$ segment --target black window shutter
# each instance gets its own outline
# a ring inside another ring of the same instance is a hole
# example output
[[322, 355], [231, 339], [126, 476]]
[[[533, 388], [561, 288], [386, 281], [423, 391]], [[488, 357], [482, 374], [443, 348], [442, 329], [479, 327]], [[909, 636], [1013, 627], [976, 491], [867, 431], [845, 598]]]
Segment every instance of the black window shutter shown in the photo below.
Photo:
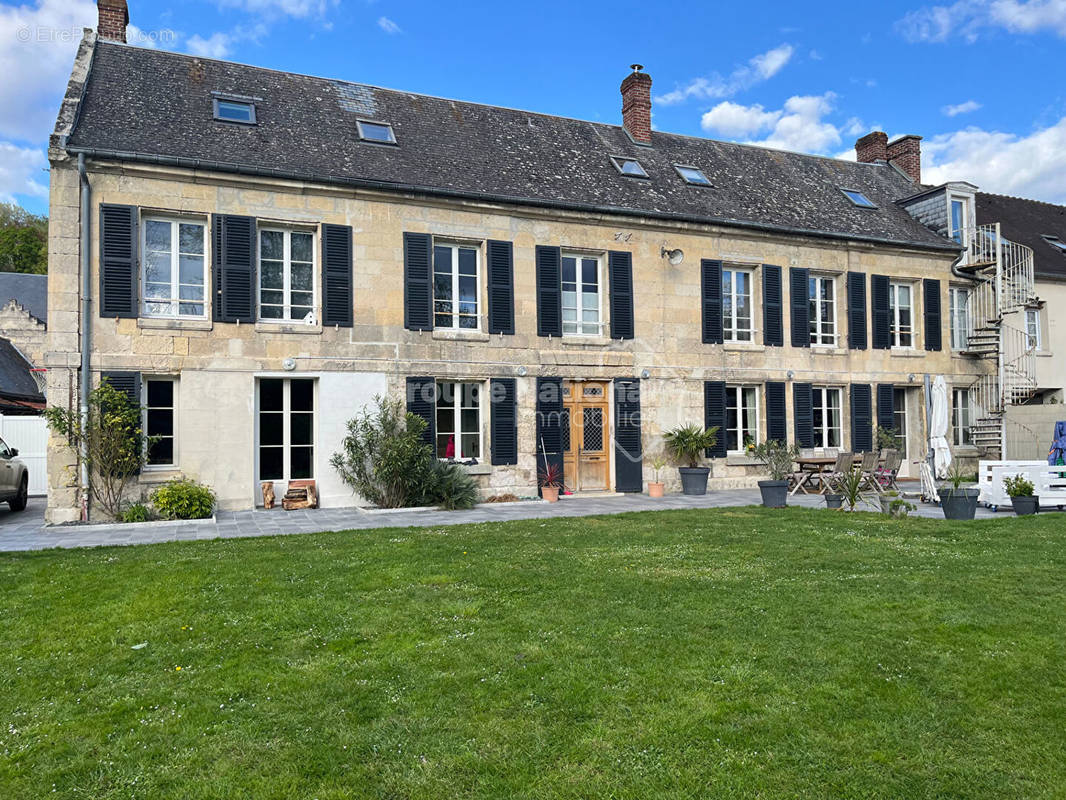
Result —
[[809, 309], [809, 270], [805, 268], [794, 268], [790, 268], [790, 296], [791, 346], [810, 348]]
[[812, 387], [811, 383], [794, 383], [793, 387], [794, 401], [794, 422], [796, 443], [801, 447], [814, 447], [813, 422], [813, 408]]
[[353, 269], [352, 230], [350, 226], [322, 224], [322, 292], [323, 324], [328, 326], [353, 327]]
[[871, 280], [872, 341], [872, 349], [891, 349], [891, 324], [889, 302], [889, 277], [880, 275], [872, 275]]
[[490, 381], [491, 418], [491, 463], [495, 465], [510, 465], [517, 464], [517, 417], [516, 380], [512, 378], [495, 378]]
[[872, 390], [869, 384], [853, 384], [850, 388], [851, 439], [853, 452], [867, 452], [873, 449], [872, 413], [871, 400]]
[[866, 273], [856, 272], [847, 272], [848, 329], [848, 348], [853, 349], [866, 350], [868, 345], [866, 305], [867, 301], [866, 280]]
[[608, 255], [611, 318], [610, 322], [611, 339], [632, 339], [634, 334], [633, 282], [632, 277], [632, 254], [628, 252], [612, 251]]
[[117, 371], [106, 371], [101, 374], [101, 382], [106, 382], [117, 391], [125, 394], [130, 403], [139, 407], [141, 403], [141, 374], [137, 372]]
[[514, 334], [513, 246], [511, 242], [490, 240], [487, 244], [488, 326], [489, 334]]
[[616, 492], [641, 492], [643, 488], [643, 470], [641, 432], [640, 379], [616, 378], [614, 382], [615, 404], [615, 450]]
[[782, 382], [767, 382], [765, 386], [766, 423], [766, 440], [771, 441], [776, 441], [782, 444], [787, 444], [786, 384]]
[[220, 322], [238, 322], [251, 323], [255, 321], [256, 290], [256, 220], [251, 217], [227, 215], [214, 215], [213, 220], [214, 270], [215, 280], [215, 319]]
[[763, 265], [764, 339], [764, 346], [783, 346], [783, 292], [781, 267], [772, 265]]
[[722, 270], [722, 261], [703, 259], [701, 263], [702, 317], [702, 342], [707, 343], [723, 343]]
[[559, 247], [537, 246], [535, 252], [537, 291], [537, 306], [538, 336], [562, 336], [561, 287], [561, 251]]
[[405, 328], [409, 330], [422, 331], [429, 331], [433, 329], [432, 299], [432, 247], [431, 236], [427, 234], [404, 232], [403, 236], [404, 248], [404, 286], [405, 308]]
[[406, 401], [407, 411], [420, 417], [427, 423], [422, 435], [422, 441], [431, 447], [434, 456], [436, 456], [435, 416], [437, 393], [436, 380], [432, 377], [407, 377], [406, 382]]
[[136, 207], [130, 206], [101, 204], [100, 209], [100, 293], [99, 312], [101, 317], [134, 318], [138, 316], [138, 219]]
[[538, 473], [544, 469], [545, 463], [556, 464], [561, 475], [563, 468], [563, 448], [562, 425], [563, 417], [562, 378], [537, 378], [536, 385], [536, 422], [537, 440], [536, 444], [537, 460], [536, 468]]
[[878, 384], [876, 389], [877, 395], [877, 425], [887, 430], [891, 430], [895, 428], [894, 408], [894, 384]]
[[925, 337], [925, 350], [930, 351], [940, 351], [942, 347], [942, 316], [940, 280], [925, 278], [923, 282], [923, 294]]
[[714, 447], [707, 449], [705, 455], [710, 458], [716, 458], [725, 457], [727, 453], [726, 432], [726, 384], [722, 381], [704, 381], [705, 414], [705, 428], [717, 427], [717, 441]]

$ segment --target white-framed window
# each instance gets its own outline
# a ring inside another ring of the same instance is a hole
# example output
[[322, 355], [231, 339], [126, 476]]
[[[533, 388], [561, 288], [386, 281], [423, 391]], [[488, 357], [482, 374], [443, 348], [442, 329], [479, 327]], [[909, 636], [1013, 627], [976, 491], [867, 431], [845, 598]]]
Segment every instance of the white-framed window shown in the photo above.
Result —
[[1035, 308], [1029, 308], [1025, 310], [1025, 319], [1027, 343], [1028, 348], [1032, 350], [1042, 350], [1042, 339], [1040, 310]]
[[969, 198], [965, 197], [952, 195], [949, 200], [949, 234], [957, 243], [962, 243], [964, 230], [969, 226], [969, 211], [970, 203]]
[[842, 444], [842, 389], [838, 387], [812, 387], [812, 401], [814, 446], [818, 448], [839, 448]]
[[889, 302], [891, 325], [891, 343], [893, 347], [906, 348], [912, 348], [914, 343], [913, 306], [913, 287], [911, 283], [890, 282], [889, 289]]
[[259, 481], [287, 481], [314, 478], [315, 406], [315, 379], [261, 378], [258, 382], [258, 445]]
[[809, 318], [810, 344], [816, 346], [835, 346], [837, 342], [837, 331], [835, 277], [828, 275], [812, 275], [809, 279]]
[[751, 342], [754, 336], [752, 298], [753, 273], [751, 269], [724, 267], [722, 272], [723, 333], [725, 341]]
[[953, 442], [955, 446], [967, 446], [972, 444], [971, 431], [972, 421], [972, 410], [970, 393], [969, 389], [955, 387], [952, 391], [952, 420]]
[[214, 119], [222, 121], [235, 122], [245, 124], [256, 124], [255, 106], [253, 102], [234, 98], [214, 97], [213, 102]]
[[146, 440], [153, 439], [147, 446], [147, 467], [169, 467], [177, 464], [176, 443], [177, 403], [177, 381], [173, 378], [159, 378], [145, 377], [142, 382], [142, 430]]
[[476, 246], [434, 242], [433, 264], [434, 292], [434, 328], [457, 328], [467, 330], [478, 330], [480, 326], [480, 251]]
[[455, 382], [437, 381], [436, 419], [436, 453], [438, 458], [459, 460], [482, 459], [482, 406], [483, 384], [479, 382]]
[[206, 225], [198, 220], [149, 216], [142, 219], [142, 262], [143, 312], [146, 316], [206, 318], [205, 288], [206, 278]]
[[564, 335], [600, 335], [602, 330], [602, 304], [603, 296], [601, 272], [601, 260], [598, 256], [585, 255], [563, 252], [562, 257], [562, 322]]
[[727, 451], [731, 453], [744, 453], [748, 444], [759, 445], [759, 419], [758, 388], [754, 386], [726, 386], [726, 431], [720, 434], [726, 437]]
[[268, 321], [314, 321], [315, 271], [315, 234], [309, 231], [269, 227], [260, 227], [259, 235], [259, 318]]
[[949, 309], [950, 343], [951, 349], [957, 351], [963, 351], [968, 349], [968, 340], [970, 329], [970, 289], [966, 287], [952, 286], [949, 289]]

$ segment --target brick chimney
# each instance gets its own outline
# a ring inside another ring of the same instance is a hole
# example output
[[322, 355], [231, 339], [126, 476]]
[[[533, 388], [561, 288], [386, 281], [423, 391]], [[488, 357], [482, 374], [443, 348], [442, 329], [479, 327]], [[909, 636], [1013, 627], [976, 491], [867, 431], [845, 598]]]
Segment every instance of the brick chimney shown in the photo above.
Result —
[[923, 137], [915, 135], [905, 135], [889, 143], [887, 147], [887, 157], [889, 162], [902, 170], [916, 183], [921, 183], [921, 150], [920, 143]]
[[881, 131], [873, 131], [857, 140], [855, 144], [856, 158], [857, 162], [870, 163], [888, 160], [887, 148], [888, 142], [887, 135]]
[[126, 27], [129, 22], [129, 14], [126, 0], [98, 0], [98, 20], [97, 33], [99, 38], [126, 43]]
[[623, 100], [622, 107], [623, 127], [635, 141], [642, 144], [651, 144], [651, 100], [650, 91], [652, 83], [650, 76], [642, 72], [642, 65], [632, 64], [633, 72], [624, 79], [620, 88]]

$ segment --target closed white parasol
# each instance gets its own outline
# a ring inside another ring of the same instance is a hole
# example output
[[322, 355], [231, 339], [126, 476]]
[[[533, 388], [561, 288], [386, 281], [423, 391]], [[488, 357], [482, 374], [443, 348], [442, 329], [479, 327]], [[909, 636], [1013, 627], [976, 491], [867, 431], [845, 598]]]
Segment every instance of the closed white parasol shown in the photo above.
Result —
[[930, 448], [934, 457], [934, 465], [936, 477], [942, 479], [947, 477], [952, 458], [950, 447], [946, 437], [949, 425], [948, 391], [944, 376], [937, 376], [932, 384], [931, 397], [931, 414], [929, 422]]

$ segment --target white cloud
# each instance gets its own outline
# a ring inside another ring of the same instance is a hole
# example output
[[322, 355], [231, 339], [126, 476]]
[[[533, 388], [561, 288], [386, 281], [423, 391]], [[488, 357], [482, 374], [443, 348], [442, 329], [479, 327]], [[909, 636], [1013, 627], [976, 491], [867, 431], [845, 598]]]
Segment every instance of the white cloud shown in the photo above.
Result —
[[794, 48], [788, 44], [784, 44], [751, 58], [746, 65], [737, 68], [727, 77], [715, 74], [707, 78], [695, 78], [686, 85], [655, 98], [656, 102], [665, 105], [672, 105], [680, 103], [691, 98], [702, 99], [719, 99], [731, 96], [738, 92], [770, 79], [783, 69], [794, 55]]
[[[733, 138], [748, 138], [748, 143], [784, 150], [823, 154], [841, 143], [841, 129], [822, 118], [833, 112], [836, 95], [832, 92], [814, 96], [793, 96], [786, 101], [781, 109], [768, 111], [760, 105], [746, 106], [727, 101], [722, 102], [703, 115], [701, 123], [704, 130]], [[856, 130], [862, 121], [853, 118], [844, 124], [847, 130]], [[759, 133], [766, 133], [762, 139], [749, 139]]]
[[377, 21], [378, 26], [389, 35], [401, 33], [402, 31], [399, 25], [390, 19], [382, 15]]
[[986, 131], [975, 127], [926, 139], [923, 143], [923, 182], [938, 184], [951, 180], [965, 180], [977, 184], [984, 191], [1022, 196], [1057, 203], [1066, 203], [1066, 117], [1053, 125], [1026, 136], [994, 131]]
[[273, 16], [288, 16], [297, 18], [318, 17], [324, 16], [330, 8], [337, 4], [337, 0], [220, 0], [220, 4], [224, 7], [236, 7], [255, 14], [265, 14]]
[[43, 171], [47, 166], [47, 160], [43, 150], [34, 148], [22, 148], [8, 142], [0, 142], [0, 202], [16, 202], [15, 195], [26, 195], [40, 197], [48, 197], [47, 173]]
[[701, 123], [703, 130], [732, 138], [749, 137], [772, 127], [782, 115], [783, 111], [766, 112], [761, 105], [746, 106], [729, 101], [723, 101], [702, 116]]
[[946, 105], [941, 108], [942, 113], [947, 116], [953, 117], [979, 110], [982, 106], [978, 101], [970, 100], [954, 105]]
[[898, 30], [912, 42], [942, 42], [957, 36], [971, 43], [978, 40], [981, 30], [987, 28], [1001, 28], [1013, 33], [1036, 33], [1047, 30], [1066, 38], [1066, 0], [960, 0], [950, 5], [924, 7], [908, 13], [897, 24]]
[[198, 35], [191, 36], [186, 43], [186, 48], [192, 55], [218, 59], [222, 59], [229, 55], [232, 51], [233, 38], [231, 34], [217, 32], [205, 39]]

